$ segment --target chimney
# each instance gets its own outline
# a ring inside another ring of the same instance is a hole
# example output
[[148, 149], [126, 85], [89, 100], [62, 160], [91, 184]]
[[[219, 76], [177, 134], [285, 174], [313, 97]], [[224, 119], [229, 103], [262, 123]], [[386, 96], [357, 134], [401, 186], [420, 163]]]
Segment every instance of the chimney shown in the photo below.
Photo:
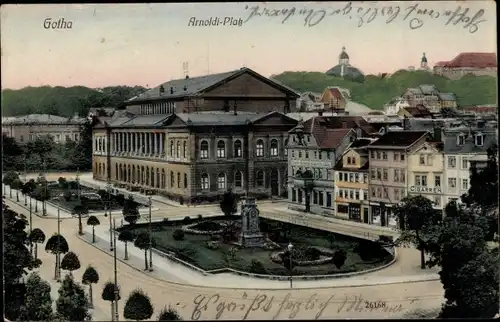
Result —
[[442, 130], [440, 126], [435, 126], [434, 129], [434, 141], [439, 142], [443, 141], [442, 140]]
[[403, 129], [405, 130], [409, 130], [409, 120], [407, 116], [404, 116], [403, 123]]
[[185, 84], [183, 89], [185, 90], [183, 91], [187, 91], [187, 86]]
[[323, 116], [323, 111], [321, 110], [318, 111], [318, 116]]
[[174, 91], [173, 87], [170, 87], [170, 94], [173, 94], [174, 92]]
[[163, 95], [165, 90], [163, 85], [161, 85], [159, 89], [160, 96], [162, 96]]

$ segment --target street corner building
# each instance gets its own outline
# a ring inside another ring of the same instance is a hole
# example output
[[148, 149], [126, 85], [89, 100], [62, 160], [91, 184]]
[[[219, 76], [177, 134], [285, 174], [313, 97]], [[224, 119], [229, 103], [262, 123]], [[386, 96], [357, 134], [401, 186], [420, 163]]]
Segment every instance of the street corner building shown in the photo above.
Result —
[[286, 195], [287, 161], [286, 139], [289, 131], [297, 125], [297, 121], [284, 114], [295, 110], [295, 102], [299, 95], [292, 90], [249, 69], [244, 68], [232, 72], [170, 81], [127, 101], [126, 110], [117, 112], [110, 118], [103, 118], [93, 131], [93, 175], [95, 179], [109, 182], [132, 191], [159, 194], [181, 203], [197, 204], [219, 200], [223, 193], [230, 188], [239, 195], [247, 194], [260, 198]]

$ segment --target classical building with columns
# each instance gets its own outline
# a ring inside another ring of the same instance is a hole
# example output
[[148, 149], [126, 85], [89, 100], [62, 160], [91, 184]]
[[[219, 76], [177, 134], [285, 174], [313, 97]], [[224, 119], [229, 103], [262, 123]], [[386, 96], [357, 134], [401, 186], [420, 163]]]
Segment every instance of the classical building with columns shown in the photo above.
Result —
[[229, 188], [239, 195], [249, 194], [262, 198], [273, 196], [286, 195], [287, 171], [286, 140], [288, 131], [297, 125], [297, 121], [279, 112], [263, 113], [213, 113], [204, 113], [138, 116], [120, 125], [115, 123], [98, 125], [94, 130], [94, 158], [93, 162], [94, 177], [99, 180], [107, 180], [134, 190], [151, 191], [183, 203], [198, 203], [215, 201]]
[[187, 202], [213, 201], [228, 188], [233, 188], [239, 193], [248, 192], [258, 196], [266, 196], [287, 194], [283, 187], [286, 181], [286, 164], [284, 137], [298, 122], [282, 114], [294, 111], [298, 93], [247, 68], [243, 68], [231, 72], [169, 81], [127, 101], [126, 110], [117, 111], [111, 118], [107, 118], [94, 128], [93, 173], [95, 179], [123, 185], [135, 190], [151, 190], [177, 200]]

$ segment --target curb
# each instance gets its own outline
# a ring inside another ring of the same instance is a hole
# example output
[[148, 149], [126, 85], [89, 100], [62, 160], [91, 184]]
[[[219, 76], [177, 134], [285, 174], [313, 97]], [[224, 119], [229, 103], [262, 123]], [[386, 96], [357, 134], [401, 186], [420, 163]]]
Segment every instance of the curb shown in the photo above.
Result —
[[[290, 291], [290, 288], [286, 287], [280, 288], [261, 288], [257, 289], [253, 288], [230, 287], [218, 286], [212, 286], [189, 284], [184, 284], [177, 282], [166, 280], [148, 273], [148, 271], [143, 270], [136, 267], [130, 264], [126, 261], [121, 258], [117, 257], [117, 260], [139, 272], [141, 272], [150, 277], [156, 280], [167, 283], [180, 286], [187, 287], [209, 289], [224, 289], [248, 291], [250, 290], [259, 291], [282, 291], [286, 290]], [[348, 288], [362, 287], [384, 285], [404, 284], [413, 283], [419, 283], [433, 281], [439, 281], [439, 277], [429, 277], [421, 280], [411, 281], [401, 281], [395, 282], [377, 283], [353, 285], [324, 286], [308, 287], [304, 287], [296, 288], [293, 290], [310, 290], [325, 289]], [[114, 256], [108, 251], [92, 243], [87, 240], [82, 236], [76, 234], [76, 237], [95, 248], [104, 253], [110, 256]]]

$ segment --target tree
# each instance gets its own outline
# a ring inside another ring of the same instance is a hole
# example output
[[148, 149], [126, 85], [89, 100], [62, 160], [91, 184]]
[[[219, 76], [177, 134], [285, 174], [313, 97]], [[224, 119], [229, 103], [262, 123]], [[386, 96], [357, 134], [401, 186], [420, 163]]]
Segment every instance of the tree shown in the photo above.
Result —
[[148, 295], [144, 293], [141, 289], [137, 289], [132, 292], [129, 296], [126, 302], [124, 309], [124, 318], [131, 320], [138, 320], [136, 321], [144, 320], [148, 320], [152, 316], [154, 311], [153, 306], [150, 299]]
[[124, 259], [127, 260], [128, 260], [128, 242], [133, 242], [135, 237], [134, 233], [132, 231], [128, 230], [125, 229], [120, 232], [118, 239], [123, 242], [124, 242], [125, 246], [125, 255]]
[[28, 278], [26, 285], [26, 303], [21, 312], [20, 320], [29, 321], [49, 321], [53, 318], [53, 314], [51, 293], [51, 285], [46, 281], [42, 280], [38, 273], [32, 272]]
[[256, 259], [252, 259], [249, 266], [249, 269], [248, 269], [250, 273], [259, 274], [267, 274], [267, 271], [261, 261], [260, 261]]
[[93, 304], [93, 299], [92, 284], [97, 284], [99, 280], [99, 275], [95, 268], [89, 265], [86, 269], [82, 277], [82, 284], [87, 285], [89, 285], [89, 297], [90, 305], [92, 308]]
[[89, 302], [81, 285], [74, 282], [72, 275], [66, 275], [58, 292], [59, 293], [59, 297], [56, 302], [57, 313], [66, 320], [71, 321], [88, 321], [92, 318], [89, 309], [90, 307]]
[[430, 267], [437, 265], [441, 267], [439, 274], [445, 293], [445, 301], [440, 314], [440, 318], [491, 318], [495, 315], [498, 308], [498, 271], [500, 266], [498, 255], [489, 250], [485, 239], [488, 229], [487, 220], [478, 208], [470, 208], [466, 209], [463, 205], [459, 206], [454, 202], [450, 202], [446, 207], [446, 215], [442, 224], [434, 227], [437, 236], [428, 246], [431, 257], [428, 263]]
[[32, 230], [29, 236], [29, 238], [30, 242], [35, 244], [34, 253], [34, 258], [37, 259], [37, 248], [38, 243], [43, 244], [45, 241], [46, 237], [43, 231], [39, 228], [36, 228]]
[[89, 211], [87, 206], [84, 202], [80, 201], [80, 203], [74, 207], [72, 211], [72, 215], [77, 215], [78, 217], [78, 222], [79, 226], [78, 231], [79, 235], [83, 235], [82, 216], [88, 215]]
[[95, 226], [100, 224], [100, 223], [99, 219], [95, 216], [90, 216], [87, 221], [87, 225], [91, 225], [92, 227], [92, 243], [95, 243]]
[[74, 270], [78, 270], [81, 266], [78, 256], [73, 252], [68, 252], [63, 258], [61, 262], [61, 269], [69, 271], [71, 276]]
[[334, 253], [333, 260], [334, 265], [339, 269], [343, 266], [347, 258], [347, 253], [343, 250], [339, 250]]
[[56, 259], [55, 272], [55, 277], [56, 279], [58, 274], [59, 260], [60, 254], [64, 254], [68, 252], [69, 248], [68, 244], [66, 240], [63, 236], [56, 233], [54, 235], [50, 237], [46, 244], [45, 248], [46, 252], [48, 252], [55, 255]]
[[221, 236], [224, 243], [229, 243], [236, 239], [238, 228], [238, 227], [235, 221], [231, 221], [226, 223], [223, 227]]
[[418, 194], [417, 196], [413, 196], [405, 197], [399, 204], [395, 206], [394, 212], [400, 221], [400, 225], [404, 228], [397, 242], [399, 244], [412, 243], [421, 252], [421, 268], [425, 269], [425, 262], [426, 242], [429, 237], [427, 228], [431, 227], [439, 222], [441, 218], [436, 210], [434, 210], [432, 202], [427, 198]]
[[68, 189], [68, 184], [67, 179], [63, 177], [59, 177], [58, 180], [58, 182], [59, 188], [63, 190]]
[[229, 189], [224, 193], [223, 198], [220, 203], [220, 208], [223, 213], [227, 216], [230, 216], [237, 212], [237, 196], [233, 193], [231, 189]]
[[151, 247], [155, 248], [156, 244], [155, 239], [151, 237], [151, 241], [150, 239], [150, 235], [146, 232], [141, 232], [137, 237], [134, 242], [134, 245], [138, 248], [142, 250], [144, 250], [145, 262], [145, 270], [147, 270], [148, 269], [147, 252]]
[[178, 321], [182, 320], [182, 318], [176, 310], [169, 305], [168, 307], [163, 308], [157, 318], [158, 321]]
[[13, 180], [10, 186], [11, 188], [16, 190], [16, 201], [19, 202], [19, 191], [23, 185], [23, 183], [19, 178], [14, 180]]
[[115, 300], [119, 301], [121, 298], [119, 290], [119, 286], [109, 281], [107, 281], [103, 289], [102, 296], [101, 296], [103, 300], [108, 301], [110, 302], [111, 308], [111, 316], [115, 315], [114, 314], [114, 304]]
[[19, 176], [17, 172], [15, 171], [10, 171], [6, 173], [5, 174], [3, 178], [3, 183], [6, 185], [11, 186], [13, 181], [18, 180], [19, 178]]
[[174, 240], [178, 241], [183, 240], [185, 236], [184, 231], [180, 229], [176, 229], [173, 233], [172, 238], [173, 236]]
[[122, 211], [124, 218], [128, 223], [132, 225], [136, 223], [140, 217], [139, 211], [138, 209], [138, 205], [134, 200], [132, 195], [129, 195], [129, 196], [124, 202], [123, 210]]

